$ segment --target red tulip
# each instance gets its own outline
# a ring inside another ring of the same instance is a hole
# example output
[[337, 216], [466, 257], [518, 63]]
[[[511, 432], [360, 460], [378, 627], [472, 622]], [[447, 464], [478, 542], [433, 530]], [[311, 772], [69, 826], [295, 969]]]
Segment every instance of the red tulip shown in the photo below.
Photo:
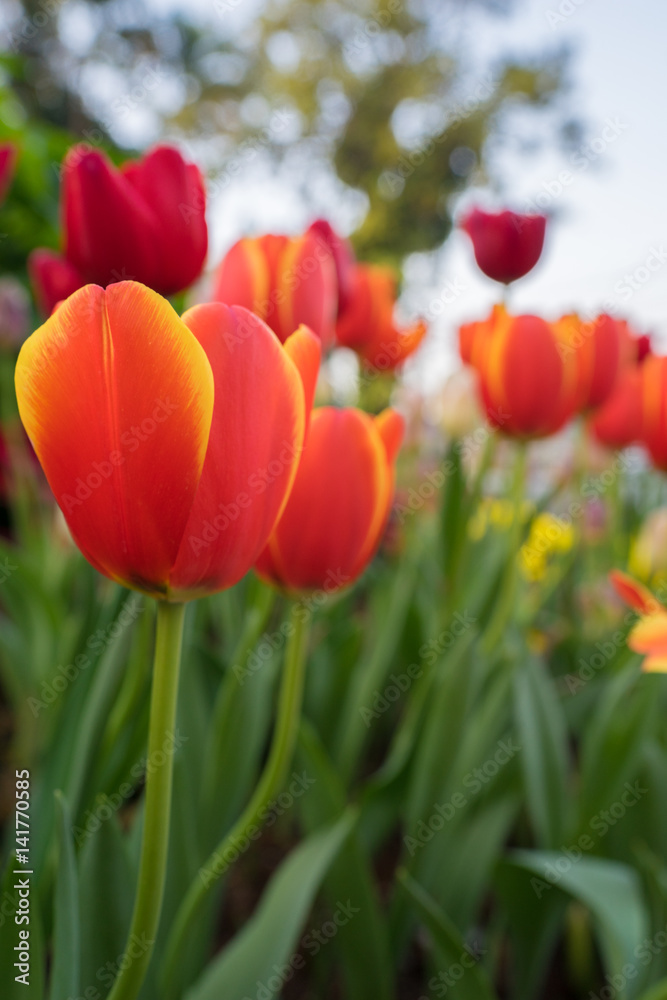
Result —
[[567, 368], [571, 369], [571, 389], [573, 396], [573, 409], [578, 412], [593, 409], [603, 404], [613, 391], [618, 381], [619, 375], [627, 360], [625, 332], [621, 324], [605, 313], [590, 322], [584, 322], [575, 313], [563, 317], [554, 324], [559, 342], [559, 352]]
[[228, 251], [217, 272], [212, 296], [213, 300], [246, 307], [264, 320], [283, 342], [301, 324], [307, 325], [320, 339], [325, 350], [332, 343], [337, 300], [335, 266], [330, 249], [315, 233], [310, 232], [299, 238], [271, 235], [255, 239], [246, 238], [239, 241]]
[[17, 148], [12, 142], [0, 144], [0, 205], [4, 201], [13, 177], [15, 169], [17, 156]]
[[[201, 274], [207, 251], [207, 237], [203, 180], [197, 167], [184, 161], [180, 153], [171, 147], [159, 146], [140, 160], [115, 168], [101, 151], [79, 145], [69, 150], [63, 165], [62, 198], [65, 261], [53, 255], [45, 269], [44, 260], [30, 266], [36, 281], [36, 297], [46, 304], [52, 301], [48, 286], [63, 280], [71, 281], [77, 271], [80, 276], [79, 287], [88, 281], [104, 286], [126, 279], [139, 281], [164, 295], [171, 295], [188, 287]], [[60, 275], [53, 277], [58, 260], [61, 265]]]
[[522, 438], [540, 437], [553, 433], [562, 427], [573, 413], [564, 364], [560, 356], [555, 329], [539, 317], [528, 315], [511, 318], [503, 307], [495, 307], [485, 324], [478, 324], [473, 331], [470, 324], [465, 328], [461, 346], [479, 376], [480, 396], [490, 423], [507, 435]]
[[404, 427], [402, 418], [393, 410], [386, 410], [375, 419], [359, 410], [327, 408], [315, 409], [294, 485], [284, 511], [256, 565], [257, 572], [264, 578], [293, 592], [320, 589], [330, 592], [351, 584], [363, 571], [376, 550], [389, 513], [394, 487], [394, 462], [402, 440]]
[[641, 376], [639, 367], [635, 366], [624, 370], [614, 390], [602, 406], [595, 411], [589, 422], [589, 429], [598, 442], [609, 448], [618, 449], [624, 448], [638, 441], [641, 433], [642, 417]]
[[248, 571], [264, 547], [292, 485], [304, 436], [307, 382], [309, 406], [320, 350], [312, 333], [300, 329], [282, 348], [272, 332], [248, 311], [216, 304], [196, 306], [180, 319], [166, 300], [135, 282], [121, 282], [104, 289], [90, 284], [73, 294], [23, 346], [17, 363], [16, 386], [20, 415], [58, 503], [81, 551], [98, 570], [120, 583], [167, 600], [185, 601], [232, 585]]
[[330, 251], [335, 265], [338, 290], [338, 316], [348, 307], [352, 293], [355, 267], [355, 257], [354, 252], [349, 242], [338, 235], [327, 220], [317, 219], [306, 232], [315, 234]]
[[417, 349], [427, 330], [425, 323], [419, 322], [404, 330], [399, 330], [394, 321], [394, 312], [396, 297], [396, 284], [393, 272], [388, 268], [374, 265], [360, 264], [355, 267], [351, 298], [347, 306], [339, 317], [336, 329], [336, 338], [339, 345], [350, 348], [357, 352], [369, 367], [381, 370], [393, 370], [399, 366]]
[[527, 274], [536, 264], [542, 252], [547, 218], [541, 215], [520, 215], [507, 210], [499, 213], [490, 213], [474, 208], [462, 219], [461, 227], [469, 236], [473, 244], [476, 262], [485, 275], [497, 281], [507, 284]]
[[83, 277], [77, 269], [65, 258], [53, 251], [46, 249], [37, 249], [30, 254], [28, 261], [28, 271], [39, 310], [45, 315], [49, 316], [57, 304], [67, 298], [86, 283]]
[[641, 407], [641, 423], [639, 440], [647, 449], [655, 466], [667, 472], [667, 357], [650, 355], [639, 367]]

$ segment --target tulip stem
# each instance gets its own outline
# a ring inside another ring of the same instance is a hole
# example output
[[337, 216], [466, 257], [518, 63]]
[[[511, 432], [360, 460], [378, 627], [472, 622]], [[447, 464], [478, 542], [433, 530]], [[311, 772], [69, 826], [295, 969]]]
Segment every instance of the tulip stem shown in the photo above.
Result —
[[[173, 754], [167, 754], [165, 762], [159, 766], [147, 768], [146, 781], [144, 823], [139, 873], [134, 909], [125, 954], [126, 960], [120, 963], [121, 969], [107, 1000], [135, 1000], [139, 993], [149, 965], [160, 919], [166, 873], [173, 770]], [[148, 762], [160, 759], [158, 755], [165, 756], [163, 748], [174, 732], [185, 605], [160, 601], [158, 605], [156, 641], [151, 699], [148, 747]]]
[[233, 826], [223, 837], [193, 880], [176, 915], [169, 935], [161, 977], [162, 990], [165, 996], [173, 995], [177, 988], [176, 973], [190, 927], [209, 889], [229, 867], [226, 858], [227, 849], [243, 838], [249, 840], [262, 825], [275, 795], [280, 791], [291, 762], [298, 731], [304, 685], [308, 628], [298, 604], [294, 603], [291, 610], [290, 622], [292, 629], [287, 647], [275, 726], [269, 755], [262, 774], [251, 798], [242, 814]]
[[508, 558], [495, 605], [483, 639], [484, 648], [488, 652], [494, 649], [501, 639], [514, 610], [518, 578], [518, 563], [523, 534], [522, 513], [526, 475], [526, 455], [527, 449], [525, 441], [519, 441], [512, 487], [510, 493], [513, 518], [509, 533]]

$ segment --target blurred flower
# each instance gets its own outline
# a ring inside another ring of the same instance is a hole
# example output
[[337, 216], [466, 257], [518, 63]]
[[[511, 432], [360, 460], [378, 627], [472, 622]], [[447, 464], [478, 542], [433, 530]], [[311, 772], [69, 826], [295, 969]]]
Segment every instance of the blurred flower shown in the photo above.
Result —
[[637, 576], [648, 582], [667, 574], [667, 507], [661, 507], [649, 513], [645, 519], [632, 545], [629, 560], [629, 567], [633, 575]]
[[[515, 507], [511, 500], [503, 498], [491, 497], [484, 497], [480, 503], [469, 521], [468, 534], [473, 540], [477, 541], [484, 537], [488, 530], [495, 529], [503, 531], [508, 531], [515, 519]], [[525, 522], [534, 510], [532, 502], [525, 500], [522, 505], [520, 513], [521, 522]]]
[[639, 613], [640, 619], [631, 632], [628, 639], [628, 648], [647, 657], [642, 663], [642, 670], [650, 672], [667, 672], [667, 610], [662, 606], [648, 589], [624, 573], [614, 570], [609, 574], [612, 584], [623, 601]]
[[520, 566], [525, 577], [534, 582], [540, 581], [545, 577], [550, 561], [555, 555], [572, 550], [575, 538], [574, 528], [571, 521], [564, 520], [548, 512], [544, 512], [537, 515], [532, 522], [528, 538], [520, 550]]
[[339, 345], [354, 350], [369, 367], [381, 371], [393, 371], [403, 363], [418, 347], [427, 331], [426, 323], [420, 321], [405, 330], [399, 330], [394, 321], [394, 312], [396, 300], [396, 281], [391, 268], [374, 265], [360, 264], [355, 267], [351, 296], [347, 306], [339, 317], [336, 328], [336, 340]]
[[0, 278], [0, 345], [4, 348], [15, 348], [21, 346], [29, 331], [30, 307], [29, 298], [23, 286], [14, 278], [7, 276]]
[[601, 444], [611, 449], [622, 449], [636, 442], [640, 437], [642, 419], [641, 410], [641, 375], [638, 367], [632, 367], [623, 371], [615, 388], [603, 405], [592, 414], [588, 424], [589, 429], [594, 438]]
[[572, 408], [574, 400], [559, 351], [555, 329], [539, 317], [527, 315], [512, 318], [502, 306], [496, 306], [485, 322], [464, 325], [459, 332], [461, 356], [471, 364], [478, 373], [480, 395], [489, 423], [510, 437], [531, 438], [546, 436], [560, 429], [573, 414]]
[[321, 240], [331, 253], [335, 265], [338, 293], [338, 314], [345, 310], [349, 303], [353, 288], [355, 265], [355, 257], [354, 252], [349, 242], [338, 235], [327, 220], [317, 218], [306, 231], [315, 235]]
[[82, 286], [81, 276], [76, 268], [60, 254], [48, 249], [37, 249], [30, 254], [28, 261], [28, 270], [38, 309], [45, 315], [50, 315], [57, 304], [67, 298]]
[[470, 367], [460, 369], [450, 375], [443, 387], [437, 400], [437, 416], [443, 430], [451, 439], [460, 439], [472, 433], [483, 422], [483, 414], [479, 405], [476, 375]]
[[388, 517], [394, 490], [394, 463], [403, 438], [403, 419], [390, 408], [374, 418], [359, 410], [324, 407], [314, 411], [295, 482], [287, 504], [255, 568], [260, 576], [292, 592], [319, 589], [331, 592], [351, 584], [363, 571], [375, 553]]
[[497, 213], [488, 213], [474, 207], [461, 221], [460, 226], [469, 236], [473, 244], [476, 262], [485, 275], [497, 281], [507, 284], [524, 276], [535, 266], [542, 252], [547, 218], [541, 215], [520, 215], [507, 210]]
[[4, 201], [13, 178], [15, 169], [18, 151], [14, 143], [8, 142], [0, 144], [0, 205]]
[[641, 414], [639, 441], [646, 447], [655, 466], [667, 472], [667, 357], [651, 355], [639, 367], [640, 378], [639, 383]]
[[300, 324], [305, 324], [320, 338], [324, 351], [332, 345], [337, 301], [335, 268], [331, 252], [327, 246], [316, 234], [311, 232], [297, 238], [278, 235], [266, 235], [257, 239], [244, 238], [231, 247], [222, 261], [215, 276], [212, 299], [230, 305], [242, 305], [264, 320], [283, 343]]
[[[15, 372], [20, 416], [76, 543], [94, 567], [119, 583], [170, 601], [188, 600], [233, 585], [246, 573], [264, 547], [294, 480], [319, 363], [319, 345], [309, 330], [298, 330], [283, 349], [271, 331], [248, 311], [211, 303], [194, 307], [180, 319], [167, 301], [151, 290], [134, 282], [121, 282], [105, 290], [91, 284], [73, 294], [22, 347]], [[245, 349], [233, 352], [240, 341]]]
[[174, 294], [190, 286], [201, 273], [207, 253], [207, 233], [203, 179], [197, 167], [185, 161], [178, 150], [168, 146], [157, 146], [138, 161], [129, 161], [119, 168], [114, 167], [102, 152], [85, 145], [71, 147], [65, 159], [62, 172], [62, 208], [64, 232], [64, 258], [41, 250], [34, 252], [30, 265], [38, 302], [53, 307], [54, 294], [60, 291], [71, 291], [75, 279], [80, 287], [87, 283], [105, 286], [125, 279], [138, 281], [165, 295]]
[[571, 407], [573, 412], [587, 411], [603, 404], [611, 395], [618, 381], [620, 373], [629, 357], [626, 352], [627, 332], [623, 326], [606, 313], [589, 322], [584, 322], [575, 313], [563, 317], [554, 323], [559, 346], [559, 352], [566, 369], [566, 378], [572, 398]]

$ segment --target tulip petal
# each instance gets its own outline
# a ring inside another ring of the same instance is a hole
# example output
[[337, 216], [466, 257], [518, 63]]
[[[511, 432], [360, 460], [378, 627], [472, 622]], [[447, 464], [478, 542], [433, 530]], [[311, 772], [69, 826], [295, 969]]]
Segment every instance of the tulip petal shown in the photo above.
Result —
[[265, 545], [292, 486], [302, 448], [305, 426], [304, 390], [298, 370], [271, 330], [256, 316], [245, 309], [210, 302], [190, 309], [182, 318], [206, 352], [215, 378], [216, 394], [209, 446], [198, 492], [171, 576], [171, 594], [187, 593], [193, 596], [232, 586], [248, 571]]
[[609, 578], [616, 592], [625, 603], [642, 615], [650, 615], [664, 610], [661, 604], [647, 588], [627, 574], [617, 570], [612, 570], [609, 574]]
[[321, 342], [309, 328], [302, 324], [297, 331], [287, 338], [284, 345], [284, 349], [295, 365], [300, 374], [304, 389], [307, 420], [309, 421], [313, 405], [320, 365], [321, 355]]
[[57, 304], [67, 298], [86, 283], [84, 278], [66, 258], [48, 249], [35, 249], [28, 258], [28, 270], [38, 306], [41, 312], [46, 316], [50, 315]]
[[213, 410], [213, 377], [205, 353], [165, 299], [139, 284], [123, 281], [104, 290], [91, 284], [74, 293], [22, 347], [16, 370], [16, 388], [21, 418], [72, 533], [83, 553], [98, 569], [119, 582], [150, 593], [165, 595], [169, 572], [178, 551], [202, 471]]
[[405, 420], [398, 412], [391, 408], [387, 408], [375, 418], [375, 426], [385, 447], [389, 463], [393, 463], [398, 455], [405, 433]]
[[278, 293], [275, 308], [275, 319], [269, 318], [269, 323], [282, 341], [300, 324], [305, 324], [319, 337], [325, 351], [332, 345], [337, 305], [337, 290], [335, 265], [330, 251], [318, 238], [315, 233], [309, 232], [300, 239], [286, 241], [277, 263], [275, 286]]
[[667, 613], [663, 610], [640, 620], [633, 628], [628, 639], [628, 645], [634, 652], [662, 656], [667, 656]]
[[213, 301], [224, 303], [230, 306], [237, 305], [248, 309], [264, 320], [267, 320], [271, 287], [271, 278], [266, 258], [257, 240], [249, 239], [242, 239], [232, 246], [221, 263], [217, 272], [212, 295]]

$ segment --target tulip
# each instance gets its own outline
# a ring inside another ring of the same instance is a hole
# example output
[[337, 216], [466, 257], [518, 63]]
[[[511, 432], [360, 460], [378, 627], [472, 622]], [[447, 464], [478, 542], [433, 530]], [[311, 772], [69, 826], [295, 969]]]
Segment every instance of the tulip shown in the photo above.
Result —
[[667, 357], [652, 356], [647, 357], [639, 368], [640, 376], [640, 394], [641, 418], [639, 440], [647, 449], [654, 464], [657, 468], [667, 471]]
[[632, 545], [629, 564], [635, 574], [647, 581], [656, 580], [667, 577], [667, 507], [663, 506], [651, 511], [644, 520]]
[[621, 599], [640, 615], [640, 620], [633, 628], [628, 639], [628, 645], [632, 650], [645, 656], [642, 666], [643, 670], [649, 672], [667, 672], [667, 610], [648, 589], [627, 575], [618, 571], [611, 571], [610, 580]]
[[0, 144], [0, 205], [4, 201], [13, 177], [15, 169], [17, 156], [17, 147], [11, 142]]
[[22, 347], [17, 364], [16, 387], [20, 416], [78, 548], [99, 571], [124, 585], [176, 603], [232, 586], [246, 573], [264, 547], [283, 506], [295, 476], [319, 361], [319, 344], [310, 332], [301, 328], [282, 346], [265, 324], [244, 309], [215, 304], [197, 305], [180, 319], [166, 300], [137, 282], [119, 282], [104, 289], [90, 284], [73, 294]]
[[62, 185], [62, 209], [64, 233], [64, 257], [32, 255], [31, 270], [38, 300], [45, 306], [53, 305], [53, 284], [71, 291], [71, 283], [78, 279], [78, 288], [90, 282], [105, 286], [126, 279], [137, 280], [164, 295], [172, 295], [188, 287], [201, 274], [207, 251], [207, 234], [203, 180], [197, 167], [185, 162], [177, 150], [167, 146], [158, 146], [141, 159], [116, 169], [101, 151], [80, 144], [70, 149], [63, 164]]
[[559, 350], [561, 357], [572, 370], [570, 386], [572, 393], [572, 409], [578, 412], [593, 409], [604, 403], [611, 395], [618, 381], [620, 373], [627, 359], [626, 333], [621, 324], [608, 315], [602, 314], [591, 322], [585, 322], [574, 314], [563, 317], [554, 324], [559, 342]]
[[31, 253], [28, 259], [28, 271], [39, 310], [45, 315], [49, 316], [57, 304], [67, 298], [86, 283], [79, 271], [65, 258], [53, 251], [46, 249], [37, 249]]
[[214, 301], [246, 307], [266, 322], [282, 342], [302, 323], [307, 326], [321, 339], [323, 350], [332, 345], [337, 304], [336, 271], [331, 251], [316, 233], [308, 232], [304, 236], [292, 239], [286, 236], [268, 235], [255, 239], [246, 238], [239, 241], [228, 251], [217, 271], [212, 297]]
[[641, 386], [641, 375], [639, 367], [631, 367], [623, 372], [614, 390], [601, 407], [597, 409], [590, 419], [589, 429], [595, 439], [604, 446], [614, 449], [622, 449], [638, 441], [641, 433], [642, 417]]
[[355, 257], [354, 252], [349, 242], [338, 235], [327, 220], [317, 219], [312, 223], [307, 232], [316, 235], [330, 251], [335, 265], [338, 293], [338, 316], [347, 308], [352, 293], [355, 265]]
[[474, 208], [463, 219], [460, 225], [472, 241], [476, 262], [485, 275], [499, 282], [508, 284], [527, 274], [536, 264], [542, 252], [547, 218], [541, 215], [520, 215], [507, 210], [499, 213], [490, 213]]
[[396, 282], [391, 269], [374, 265], [362, 264], [355, 267], [351, 297], [347, 306], [339, 317], [336, 329], [336, 339], [340, 346], [350, 348], [358, 353], [368, 367], [384, 371], [396, 369], [417, 349], [427, 330], [426, 324], [421, 321], [404, 330], [399, 330], [394, 321], [394, 312], [396, 297]]
[[399, 414], [389, 408], [374, 419], [360, 410], [325, 407], [315, 410], [293, 488], [283, 513], [256, 565], [256, 569], [261, 577], [292, 592], [320, 589], [329, 593], [351, 584], [362, 572], [375, 552], [388, 517], [394, 489], [394, 463], [403, 437], [404, 423]]
[[560, 429], [572, 414], [572, 401], [567, 382], [564, 363], [560, 356], [555, 329], [539, 317], [529, 315], [511, 317], [503, 307], [495, 307], [486, 323], [464, 326], [460, 336], [461, 353], [477, 371], [480, 397], [490, 423], [509, 437], [532, 438], [546, 436]]

